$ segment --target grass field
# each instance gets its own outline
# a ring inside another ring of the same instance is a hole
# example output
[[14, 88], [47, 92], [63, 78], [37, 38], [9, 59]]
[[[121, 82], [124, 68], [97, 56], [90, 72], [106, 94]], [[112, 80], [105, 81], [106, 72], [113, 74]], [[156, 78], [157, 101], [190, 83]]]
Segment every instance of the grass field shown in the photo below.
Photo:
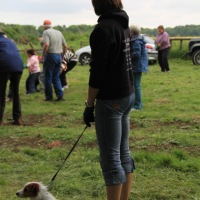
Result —
[[[149, 66], [149, 72], [143, 75], [142, 81], [143, 103], [143, 110], [139, 111], [131, 112], [131, 121], [130, 146], [131, 154], [135, 160], [137, 168], [134, 175], [134, 181], [132, 187], [130, 200], [200, 200], [200, 97], [199, 82], [200, 66], [194, 66], [190, 60], [170, 59], [171, 73], [161, 73], [158, 64]], [[6, 108], [4, 119], [4, 124], [0, 129], [0, 200], [12, 200], [17, 199], [15, 193], [19, 189], [28, 181], [42, 181], [45, 185], [49, 183], [54, 174], [62, 163], [66, 156], [85, 126], [82, 121], [82, 114], [86, 97], [89, 71], [89, 67], [77, 65], [68, 75], [70, 82], [69, 90], [65, 90], [65, 97], [66, 101], [60, 102], [43, 102], [44, 96], [42, 92], [31, 95], [25, 95], [25, 81], [28, 75], [27, 71], [25, 68], [20, 85], [20, 89], [24, 126], [12, 126], [10, 123], [12, 104], [8, 101]], [[51, 191], [58, 200], [106, 200], [104, 184], [99, 164], [94, 125], [87, 129], [77, 146], [59, 173], [54, 183]]]

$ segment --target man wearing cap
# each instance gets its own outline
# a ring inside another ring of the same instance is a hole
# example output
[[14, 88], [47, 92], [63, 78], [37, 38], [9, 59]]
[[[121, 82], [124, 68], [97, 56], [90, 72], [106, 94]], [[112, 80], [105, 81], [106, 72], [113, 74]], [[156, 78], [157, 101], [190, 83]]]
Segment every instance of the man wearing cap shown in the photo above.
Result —
[[42, 39], [43, 44], [43, 48], [42, 52], [41, 61], [43, 61], [44, 80], [45, 88], [45, 101], [52, 101], [53, 99], [52, 87], [52, 83], [57, 97], [57, 101], [65, 100], [63, 98], [63, 94], [62, 87], [59, 76], [60, 76], [60, 69], [63, 57], [66, 51], [67, 47], [66, 41], [65, 41], [64, 37], [60, 31], [56, 30], [51, 27], [51, 21], [49, 20], [45, 20], [43, 24], [44, 28], [44, 31], [42, 36], [43, 40]]
[[13, 100], [13, 111], [12, 109], [13, 115], [14, 125], [22, 125], [21, 114], [21, 107], [19, 95], [19, 85], [23, 69], [23, 62], [19, 52], [16, 46], [13, 41], [5, 37], [4, 31], [0, 28], [0, 127], [2, 124], [4, 111], [5, 109], [6, 86], [9, 79], [13, 87], [12, 86]]

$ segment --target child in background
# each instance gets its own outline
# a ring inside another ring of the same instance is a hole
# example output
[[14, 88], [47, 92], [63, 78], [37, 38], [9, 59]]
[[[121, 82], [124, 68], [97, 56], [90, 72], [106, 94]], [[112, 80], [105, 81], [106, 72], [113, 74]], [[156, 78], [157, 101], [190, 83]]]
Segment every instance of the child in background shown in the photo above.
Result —
[[26, 94], [31, 94], [35, 92], [35, 91], [39, 91], [37, 90], [37, 86], [39, 83], [39, 78], [38, 80], [40, 73], [40, 68], [39, 61], [38, 57], [35, 52], [34, 49], [31, 49], [27, 50], [27, 57], [28, 55], [27, 66], [29, 71], [29, 75], [26, 81]]

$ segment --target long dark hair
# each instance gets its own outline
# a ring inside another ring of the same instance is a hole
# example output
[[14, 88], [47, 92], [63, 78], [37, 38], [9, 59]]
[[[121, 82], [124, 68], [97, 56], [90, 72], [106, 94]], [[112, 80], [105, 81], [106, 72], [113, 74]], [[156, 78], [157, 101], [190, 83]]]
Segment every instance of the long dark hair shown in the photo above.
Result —
[[111, 12], [112, 10], [119, 9], [123, 9], [123, 5], [121, 1], [122, 0], [92, 0], [92, 4], [94, 8], [95, 14], [98, 16]]

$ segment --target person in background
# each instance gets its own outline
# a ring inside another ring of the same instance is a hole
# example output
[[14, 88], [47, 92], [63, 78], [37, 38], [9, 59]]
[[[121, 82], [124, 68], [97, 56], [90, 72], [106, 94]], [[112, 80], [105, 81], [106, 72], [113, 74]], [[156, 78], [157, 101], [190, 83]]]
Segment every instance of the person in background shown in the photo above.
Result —
[[65, 64], [63, 65], [67, 67], [65, 68], [67, 69], [61, 68], [62, 69], [61, 71], [60, 78], [63, 90], [66, 89], [70, 88], [69, 87], [68, 81], [66, 75], [67, 73], [73, 69], [76, 65], [78, 61], [74, 53], [74, 52], [67, 50], [64, 56], [64, 60], [61, 62], [65, 62], [61, 64]]
[[0, 125], [2, 125], [3, 120], [3, 116], [5, 108], [6, 88], [8, 80], [10, 79], [10, 83], [12, 84], [13, 106], [12, 112], [13, 118], [13, 124], [16, 125], [22, 125], [22, 121], [21, 114], [22, 116], [21, 110], [21, 106], [19, 94], [19, 85], [23, 70], [23, 62], [19, 52], [16, 46], [13, 41], [9, 39], [4, 36], [4, 32], [1, 28], [0, 31]]
[[39, 79], [40, 72], [40, 68], [39, 61], [38, 57], [35, 52], [34, 49], [31, 49], [27, 50], [27, 57], [28, 55], [27, 66], [29, 71], [29, 75], [27, 79], [26, 80], [26, 94], [31, 94], [35, 92], [36, 90], [37, 92], [37, 86], [39, 83], [38, 79]]
[[60, 69], [62, 61], [63, 58], [67, 48], [67, 45], [65, 40], [64, 37], [60, 31], [56, 30], [51, 27], [51, 21], [49, 20], [45, 20], [43, 24], [44, 26], [44, 31], [42, 37], [43, 48], [41, 58], [40, 58], [42, 63], [44, 61], [43, 65], [45, 89], [45, 101], [53, 101], [52, 84], [53, 84], [56, 96], [57, 96], [57, 101], [61, 101], [64, 100], [63, 96], [64, 96], [60, 79]]
[[141, 83], [142, 73], [148, 71], [148, 57], [145, 45], [146, 43], [144, 40], [144, 38], [141, 34], [140, 36], [141, 30], [140, 26], [136, 25], [132, 25], [131, 27], [130, 25], [131, 43], [131, 56], [133, 73], [135, 90], [135, 101], [133, 105], [132, 110], [141, 110], [142, 108], [142, 100], [141, 87]]
[[169, 63], [168, 64], [168, 59], [170, 48], [170, 42], [168, 33], [165, 31], [163, 25], [159, 25], [157, 31], [158, 29], [158, 33], [155, 40], [155, 44], [157, 48], [158, 52], [158, 59], [159, 65], [161, 69], [161, 72], [170, 72]]
[[123, 9], [123, 5], [121, 0], [92, 0], [92, 2], [96, 15], [99, 16], [98, 22], [90, 36], [91, 55], [90, 72], [87, 102], [85, 102], [85, 109], [83, 113], [83, 118], [86, 125], [91, 126], [90, 122], [95, 122], [96, 133], [100, 154], [100, 163], [106, 187], [107, 195], [107, 200], [128, 200], [130, 193], [134, 168], [134, 162], [130, 155], [129, 144], [129, 136], [130, 126], [129, 115], [134, 99], [134, 95], [133, 74], [131, 65], [130, 44], [129, 17]]
[[[38, 56], [41, 66], [41, 72], [40, 70], [39, 81], [40, 87], [39, 91], [45, 91], [44, 80], [45, 80], [44, 77], [44, 72], [43, 61], [41, 60], [41, 56]], [[42, 38], [39, 38], [40, 44], [43, 49], [43, 45]]]

